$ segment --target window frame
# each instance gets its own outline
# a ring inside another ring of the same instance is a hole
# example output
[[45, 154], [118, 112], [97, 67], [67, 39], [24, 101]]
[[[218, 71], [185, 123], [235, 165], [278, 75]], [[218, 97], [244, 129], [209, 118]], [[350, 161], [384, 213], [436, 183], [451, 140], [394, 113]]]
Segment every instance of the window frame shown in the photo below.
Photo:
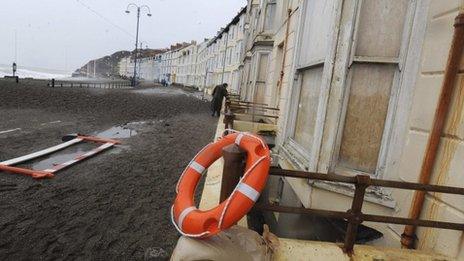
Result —
[[[291, 155], [293, 165], [299, 168], [309, 171], [316, 171], [318, 162], [320, 148], [322, 142], [323, 130], [330, 89], [330, 85], [333, 72], [333, 61], [335, 57], [338, 34], [337, 22], [341, 14], [342, 1], [335, 1], [332, 13], [330, 35], [328, 40], [329, 46], [324, 59], [317, 59], [301, 65], [298, 58], [302, 50], [302, 40], [304, 29], [305, 15], [310, 1], [314, 0], [305, 0], [300, 9], [297, 33], [297, 41], [293, 61], [293, 82], [288, 91], [289, 102], [287, 102], [285, 127], [283, 133], [284, 140], [283, 147], [285, 153]], [[314, 135], [312, 142], [312, 148], [309, 152], [293, 138], [296, 126], [299, 98], [301, 90], [303, 71], [314, 68], [322, 66], [322, 71], [319, 101], [317, 108], [317, 112]]]
[[[400, 128], [394, 128], [395, 117], [397, 116], [398, 105], [404, 73], [404, 68], [408, 51], [408, 47], [411, 40], [411, 36], [414, 16], [417, 6], [416, 0], [410, 0], [406, 14], [398, 58], [385, 57], [365, 56], [359, 56], [355, 55], [359, 37], [359, 31], [360, 17], [363, 0], [355, 0], [355, 5], [353, 27], [350, 35], [351, 43], [349, 50], [348, 58], [344, 83], [345, 90], [342, 99], [341, 111], [338, 123], [333, 154], [329, 167], [329, 172], [348, 176], [361, 175], [368, 175], [374, 178], [384, 178], [388, 164], [392, 164], [388, 159], [392, 150], [391, 140], [393, 136], [399, 135]], [[348, 105], [352, 84], [353, 68], [355, 64], [363, 64], [361, 63], [380, 64], [393, 64], [397, 65], [392, 83], [386, 117], [379, 152], [376, 169], [374, 173], [370, 173], [358, 170], [350, 169], [339, 165], [340, 153]]]
[[[268, 58], [266, 71], [269, 73], [271, 58], [271, 51], [267, 50], [258, 50], [250, 63], [254, 66], [250, 67], [253, 68], [251, 72], [252, 79], [250, 83], [251, 84], [251, 88], [249, 88], [248, 99], [248, 100], [255, 101], [255, 96], [257, 93], [257, 86], [259, 74], [259, 67], [262, 56], [267, 55], [267, 60]], [[264, 82], [264, 86], [266, 87], [266, 82]]]
[[[261, 12], [262, 17], [260, 27], [260, 31], [265, 34], [272, 34], [275, 30], [277, 9], [277, 0], [264, 0], [264, 3], [262, 8], [263, 12]], [[266, 29], [266, 23], [269, 21], [265, 18], [267, 18], [270, 6], [274, 5], [274, 13], [273, 17], [268, 17], [273, 21], [269, 22], [271, 23], [271, 28]]]

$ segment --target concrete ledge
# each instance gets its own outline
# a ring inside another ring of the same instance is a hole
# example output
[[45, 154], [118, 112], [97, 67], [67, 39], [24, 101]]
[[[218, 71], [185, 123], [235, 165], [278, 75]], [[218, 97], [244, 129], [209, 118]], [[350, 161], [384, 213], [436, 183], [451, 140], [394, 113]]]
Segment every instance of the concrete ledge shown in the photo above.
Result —
[[256, 133], [260, 131], [277, 131], [277, 125], [264, 123], [257, 123], [246, 121], [235, 120], [234, 123], [234, 129], [235, 129], [239, 131], [246, 131]]
[[456, 260], [445, 256], [430, 253], [393, 248], [385, 248], [361, 245], [356, 245], [354, 249], [354, 254], [350, 257], [342, 251], [341, 245], [333, 243], [307, 241], [279, 238], [280, 246], [274, 257], [274, 260], [292, 260], [296, 261], [301, 260], [322, 260], [327, 261], [352, 260], [356, 261], [389, 260]]

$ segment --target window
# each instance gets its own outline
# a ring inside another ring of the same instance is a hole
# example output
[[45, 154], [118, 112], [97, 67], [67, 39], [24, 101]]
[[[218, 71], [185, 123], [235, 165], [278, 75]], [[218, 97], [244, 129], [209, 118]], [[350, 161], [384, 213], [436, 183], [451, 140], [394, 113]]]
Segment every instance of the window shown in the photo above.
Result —
[[265, 8], [264, 24], [263, 29], [264, 32], [273, 32], [274, 30], [275, 15], [276, 7], [276, 0], [268, 0], [267, 4]]
[[325, 70], [331, 64], [326, 62], [329, 54], [329, 47], [332, 43], [332, 37], [333, 32], [332, 27], [334, 19], [334, 8], [335, 0], [306, 0], [303, 6], [302, 15], [302, 27], [299, 33], [299, 39], [297, 47], [296, 74], [292, 89], [292, 93], [288, 121], [289, 128], [286, 133], [287, 139], [287, 147], [305, 161], [301, 163], [307, 168], [313, 168], [315, 164], [317, 150], [320, 142], [318, 133], [322, 128], [321, 124], [318, 118], [322, 117], [324, 111], [322, 105], [323, 99], [328, 93], [329, 86], [329, 81], [323, 79], [332, 70]]
[[229, 40], [233, 40], [235, 37], [235, 27], [233, 24], [230, 28], [229, 35]]
[[228, 65], [231, 65], [232, 64], [232, 60], [233, 48], [229, 48], [228, 51]]
[[338, 154], [336, 160], [335, 170], [339, 172], [360, 172], [368, 174], [379, 174], [382, 147], [387, 146], [389, 131], [385, 129], [394, 91], [399, 86], [400, 69], [399, 64], [401, 51], [404, 41], [409, 38], [404, 36], [411, 0], [384, 1], [378, 0], [362, 1], [358, 7], [357, 21], [354, 34], [354, 42], [349, 67], [347, 85], [347, 94], [345, 98], [345, 106], [344, 121], [340, 123], [340, 141]]
[[240, 55], [242, 51], [242, 42], [238, 42], [240, 43], [237, 43], [236, 47], [234, 60], [235, 63], [238, 63], [240, 59]]
[[255, 80], [254, 92], [253, 96], [253, 101], [259, 103], [265, 103], [266, 86], [266, 82], [268, 73], [269, 55], [269, 53], [259, 53], [258, 56], [256, 69]]

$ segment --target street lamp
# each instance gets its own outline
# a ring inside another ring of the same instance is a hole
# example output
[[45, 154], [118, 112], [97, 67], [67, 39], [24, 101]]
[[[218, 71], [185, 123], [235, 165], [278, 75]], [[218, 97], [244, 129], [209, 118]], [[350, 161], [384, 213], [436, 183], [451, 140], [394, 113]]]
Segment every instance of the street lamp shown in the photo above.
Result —
[[131, 7], [135, 7], [137, 11], [137, 23], [136, 34], [135, 51], [134, 68], [134, 72], [132, 84], [135, 88], [136, 82], [137, 70], [137, 66], [138, 46], [139, 26], [140, 16], [144, 9], [147, 11], [147, 16], [152, 17], [150, 8], [146, 5], [139, 6], [133, 3], [130, 3], [127, 7], [125, 12], [128, 14], [130, 13], [130, 9]]
[[[141, 79], [143, 79], [142, 68], [141, 69], [142, 65], [142, 59], [144, 58], [140, 58], [139, 61], [138, 74]], [[147, 50], [148, 48], [147, 42], [143, 41], [142, 42], [141, 40], [139, 49], [142, 51], [143, 51], [143, 46], [145, 44]], [[143, 52], [142, 52], [140, 56], [144, 57], [143, 56]]]

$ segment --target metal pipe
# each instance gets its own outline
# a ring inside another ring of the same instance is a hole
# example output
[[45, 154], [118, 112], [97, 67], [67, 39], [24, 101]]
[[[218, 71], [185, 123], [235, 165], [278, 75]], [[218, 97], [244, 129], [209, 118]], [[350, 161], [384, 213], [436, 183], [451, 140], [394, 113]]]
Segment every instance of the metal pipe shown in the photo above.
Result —
[[130, 13], [129, 9], [132, 5], [133, 6], [136, 8], [137, 12], [136, 36], [135, 48], [134, 69], [133, 79], [132, 84], [134, 88], [136, 84], [137, 67], [138, 45], [139, 34], [140, 16], [141, 12], [144, 8], [147, 9], [148, 13], [147, 14], [148, 17], [151, 17], [151, 11], [149, 7], [145, 5], [139, 6], [133, 3], [130, 3], [127, 7], [125, 12], [128, 13]]
[[[416, 220], [407, 218], [364, 214], [360, 213], [359, 216], [359, 220], [363, 222], [370, 222], [383, 223], [405, 225], [412, 225], [426, 227], [430, 227], [444, 229], [457, 230], [464, 231], [464, 224], [460, 223], [444, 222], [440, 221], [424, 220]], [[258, 203], [253, 207], [258, 210], [282, 213], [297, 214], [310, 215], [323, 217], [327, 218], [348, 220], [354, 214], [347, 212], [337, 211], [305, 208], [273, 205], [263, 204]]]
[[[451, 101], [456, 85], [456, 80], [464, 48], [464, 10], [455, 18], [454, 33], [444, 77], [442, 88], [435, 114], [433, 125], [428, 142], [419, 177], [419, 183], [424, 184], [429, 184], [434, 167], [436, 163], [437, 154], [447, 117], [451, 107]], [[412, 200], [409, 217], [413, 219], [418, 219], [422, 211], [425, 199], [425, 192], [421, 191], [416, 191]], [[415, 247], [416, 232], [417, 226], [411, 225], [407, 225], [401, 239], [402, 246], [410, 249]]]
[[226, 63], [227, 57], [227, 53], [229, 37], [229, 30], [227, 30], [226, 34], [226, 38], [224, 57], [223, 67], [222, 74], [221, 84], [224, 83], [224, 78]]
[[134, 66], [133, 83], [134, 88], [136, 85], [137, 66], [138, 50], [138, 46], [139, 30], [140, 12], [140, 7], [137, 7], [137, 20], [136, 37], [135, 49], [134, 62]]
[[[370, 186], [376, 186], [393, 188], [423, 191], [443, 193], [451, 194], [464, 195], [464, 188], [445, 186], [425, 184], [406, 182], [386, 180], [374, 179], [370, 179]], [[306, 172], [300, 171], [286, 170], [275, 168], [271, 168], [269, 174], [276, 176], [280, 176], [309, 179], [326, 181], [333, 182], [339, 182], [351, 184], [356, 184], [356, 178], [354, 177], [343, 176], [334, 174], [327, 174]]]
[[[286, 50], [288, 43], [289, 34], [290, 24], [290, 19], [292, 15], [292, 9], [289, 8], [287, 11], [287, 20], [285, 37], [283, 49], [283, 55], [279, 81], [278, 88], [279, 96], [283, 84], [283, 80], [285, 73], [285, 66], [287, 54]], [[277, 105], [278, 107], [280, 103], [277, 103]]]
[[241, 113], [238, 113], [236, 114], [247, 115], [252, 116], [265, 118], [278, 119], [279, 117], [274, 115], [258, 114]]
[[284, 206], [273, 205], [263, 204], [257, 203], [254, 207], [255, 209], [263, 211], [266, 211], [282, 213], [297, 214], [312, 215], [319, 216], [327, 218], [342, 219], [348, 219], [350, 216], [350, 214], [346, 212], [338, 211], [325, 210], [315, 209], [303, 208]]
[[348, 219], [349, 224], [348, 225], [345, 237], [344, 248], [344, 252], [352, 254], [357, 235], [358, 228], [362, 221], [360, 217], [362, 214], [362, 208], [364, 200], [365, 192], [370, 183], [370, 177], [366, 175], [360, 175], [356, 177], [357, 181], [356, 185], [356, 189], [354, 195], [351, 208], [348, 212], [350, 216]]
[[275, 111], [279, 111], [279, 109], [277, 108], [268, 107], [258, 106], [246, 104], [238, 104], [233, 102], [229, 102], [231, 106], [233, 106], [238, 108], [242, 108], [249, 109], [249, 108], [256, 109], [266, 110]]

